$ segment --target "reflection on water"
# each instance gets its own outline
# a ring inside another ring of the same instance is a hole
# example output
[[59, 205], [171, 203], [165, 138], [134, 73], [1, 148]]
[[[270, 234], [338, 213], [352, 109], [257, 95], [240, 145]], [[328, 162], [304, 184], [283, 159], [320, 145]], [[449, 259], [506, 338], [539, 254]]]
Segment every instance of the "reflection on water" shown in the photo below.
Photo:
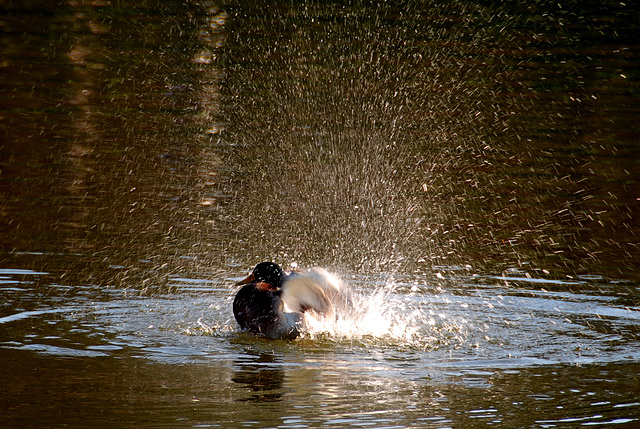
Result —
[[[639, 386], [638, 224], [639, 206], [637, 5], [630, 3], [504, 2], [498, 5], [464, 2], [356, 4], [164, 1], [68, 2], [13, 3], [0, 6], [0, 379], [0, 426], [371, 427], [635, 427], [640, 419]], [[318, 325], [296, 342], [268, 341], [238, 332], [231, 310], [235, 281], [257, 262], [269, 259], [302, 266], [320, 264], [337, 271], [356, 293], [359, 310], [333, 324]]]
[[[188, 255], [191, 250], [184, 244], [180, 252], [165, 242], [187, 240], [189, 245], [214, 228], [199, 215], [215, 194], [212, 188], [219, 166], [215, 152], [211, 150], [211, 118], [219, 108], [217, 90], [218, 68], [201, 60], [202, 55], [212, 55], [224, 39], [219, 29], [212, 26], [213, 19], [222, 24], [223, 19], [215, 8], [184, 7], [169, 3], [155, 8], [148, 4], [116, 7], [107, 2], [94, 5], [70, 2], [61, 7], [51, 5], [42, 15], [27, 7], [15, 11], [24, 21], [4, 20], [2, 92], [11, 95], [3, 113], [4, 141], [2, 155], [2, 174], [4, 251], [19, 251], [92, 255], [94, 261], [129, 267], [142, 260], [161, 268], [168, 257]], [[44, 28], [44, 38], [36, 31], [29, 28]], [[199, 15], [192, 21], [188, 10]], [[26, 36], [30, 43], [21, 43]]]
[[[3, 270], [2, 302], [12, 305], [11, 315], [0, 318], [3, 363], [2, 376], [9, 388], [1, 393], [3, 402], [11, 405], [5, 421], [18, 427], [27, 410], [38, 409], [33, 422], [54, 417], [53, 422], [81, 425], [98, 420], [99, 413], [109, 412], [108, 423], [173, 424], [180, 426], [250, 422], [256, 426], [312, 427], [317, 426], [340, 427], [351, 425], [440, 427], [444, 425], [496, 424], [547, 427], [578, 421], [589, 424], [637, 424], [640, 404], [637, 400], [640, 308], [630, 306], [628, 288], [591, 279], [568, 283], [527, 278], [523, 273], [494, 278], [468, 277], [456, 270], [424, 283], [413, 279], [389, 281], [380, 277], [354, 278], [348, 283], [363, 296], [375, 301], [379, 293], [387, 294], [380, 310], [395, 313], [394, 323], [413, 330], [413, 336], [395, 336], [394, 325], [385, 333], [330, 332], [290, 342], [267, 340], [238, 332], [229, 308], [232, 296], [231, 281], [181, 277], [172, 294], [141, 297], [138, 293], [117, 288], [78, 287], [38, 284], [45, 273]], [[83, 409], [69, 412], [68, 401], [82, 401]], [[46, 410], [36, 405], [44, 396], [49, 403]], [[567, 290], [580, 286], [584, 290], [576, 294]], [[52, 293], [58, 287], [65, 293]]]
[[[353, 314], [342, 314], [335, 324], [313, 325], [300, 341], [289, 343], [256, 339], [250, 334], [240, 334], [229, 307], [235, 290], [225, 279], [204, 283], [197, 279], [180, 279], [183, 286], [166, 295], [140, 296], [136, 291], [92, 286], [64, 286], [38, 281], [39, 272], [4, 270], [2, 293], [8, 315], [0, 318], [6, 336], [4, 346], [62, 356], [117, 356], [121, 354], [175, 363], [210, 360], [228, 340], [249, 347], [240, 357], [238, 365], [251, 372], [276, 361], [271, 354], [250, 350], [255, 345], [296, 348], [300, 345], [309, 350], [365, 351], [371, 347], [381, 349], [383, 359], [396, 360], [403, 365], [422, 355], [430, 360], [433, 367], [486, 368], [520, 367], [535, 364], [588, 364], [637, 360], [640, 311], [633, 301], [634, 287], [597, 281], [561, 282], [512, 276], [500, 277], [472, 277], [456, 274], [426, 282], [411, 279], [388, 282], [381, 278], [355, 278], [351, 280], [356, 310]], [[246, 353], [255, 367], [243, 364]], [[579, 292], [570, 292], [573, 287], [580, 287]]]
[[262, 352], [256, 356], [248, 349], [247, 356], [236, 364], [238, 369], [232, 379], [233, 382], [238, 383], [254, 393], [246, 400], [251, 401], [262, 402], [279, 401], [283, 399], [283, 383], [285, 376], [285, 371], [277, 365], [277, 360], [275, 356], [271, 354]]

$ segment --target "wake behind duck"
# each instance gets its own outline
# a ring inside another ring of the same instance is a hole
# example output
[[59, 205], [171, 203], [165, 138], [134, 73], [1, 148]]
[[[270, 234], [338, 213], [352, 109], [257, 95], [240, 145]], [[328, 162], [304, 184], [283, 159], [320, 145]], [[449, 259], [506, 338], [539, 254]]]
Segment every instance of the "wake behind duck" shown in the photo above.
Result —
[[252, 273], [237, 285], [244, 285], [236, 294], [233, 304], [234, 317], [242, 329], [272, 339], [295, 339], [305, 330], [305, 316], [319, 318], [336, 319], [337, 311], [348, 309], [351, 303], [348, 293], [339, 279], [322, 268], [312, 268], [302, 272], [287, 273], [278, 265], [272, 262], [262, 262], [255, 267]]

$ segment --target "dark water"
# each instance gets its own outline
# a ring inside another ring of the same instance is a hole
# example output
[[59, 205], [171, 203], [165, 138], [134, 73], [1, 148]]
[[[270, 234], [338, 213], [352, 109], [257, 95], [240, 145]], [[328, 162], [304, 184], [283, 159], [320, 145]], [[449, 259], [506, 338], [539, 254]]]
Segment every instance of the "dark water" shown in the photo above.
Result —
[[[0, 371], [0, 427], [539, 427], [636, 427], [640, 422], [640, 243], [639, 10], [633, 2], [457, 2], [339, 3], [243, 2], [224, 4], [191, 1], [69, 2], [0, 2]], [[266, 341], [238, 332], [231, 310], [235, 281], [262, 259], [303, 266], [318, 264], [332, 269], [358, 294], [360, 311], [338, 325], [320, 326], [294, 342]]]

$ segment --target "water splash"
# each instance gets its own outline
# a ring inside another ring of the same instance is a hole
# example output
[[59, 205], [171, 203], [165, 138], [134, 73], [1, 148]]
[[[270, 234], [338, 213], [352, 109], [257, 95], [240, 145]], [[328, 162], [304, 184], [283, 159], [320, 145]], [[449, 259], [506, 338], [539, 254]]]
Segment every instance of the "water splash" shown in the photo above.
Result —
[[393, 344], [395, 346], [407, 347], [424, 350], [433, 350], [445, 344], [464, 342], [466, 336], [463, 324], [457, 321], [436, 316], [424, 302], [412, 300], [411, 296], [403, 295], [396, 292], [399, 285], [391, 281], [367, 294], [352, 292], [350, 301], [351, 305], [338, 308], [335, 318], [318, 317], [315, 313], [305, 313], [306, 330], [303, 336], [310, 339], [321, 338], [339, 342], [348, 341], [358, 341]]

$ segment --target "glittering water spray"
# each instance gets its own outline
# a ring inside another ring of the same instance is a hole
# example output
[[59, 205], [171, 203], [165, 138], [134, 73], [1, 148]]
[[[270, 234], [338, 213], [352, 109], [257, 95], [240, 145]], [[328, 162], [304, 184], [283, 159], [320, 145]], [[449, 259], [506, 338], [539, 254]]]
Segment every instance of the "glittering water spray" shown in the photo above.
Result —
[[322, 338], [340, 342], [349, 341], [393, 343], [417, 349], [434, 349], [444, 344], [463, 342], [466, 337], [464, 323], [451, 319], [438, 320], [424, 301], [412, 301], [410, 296], [396, 293], [399, 285], [392, 278], [371, 292], [348, 291], [349, 295], [348, 305], [337, 305], [335, 317], [320, 317], [313, 312], [305, 313], [306, 329], [303, 336], [312, 339]]

